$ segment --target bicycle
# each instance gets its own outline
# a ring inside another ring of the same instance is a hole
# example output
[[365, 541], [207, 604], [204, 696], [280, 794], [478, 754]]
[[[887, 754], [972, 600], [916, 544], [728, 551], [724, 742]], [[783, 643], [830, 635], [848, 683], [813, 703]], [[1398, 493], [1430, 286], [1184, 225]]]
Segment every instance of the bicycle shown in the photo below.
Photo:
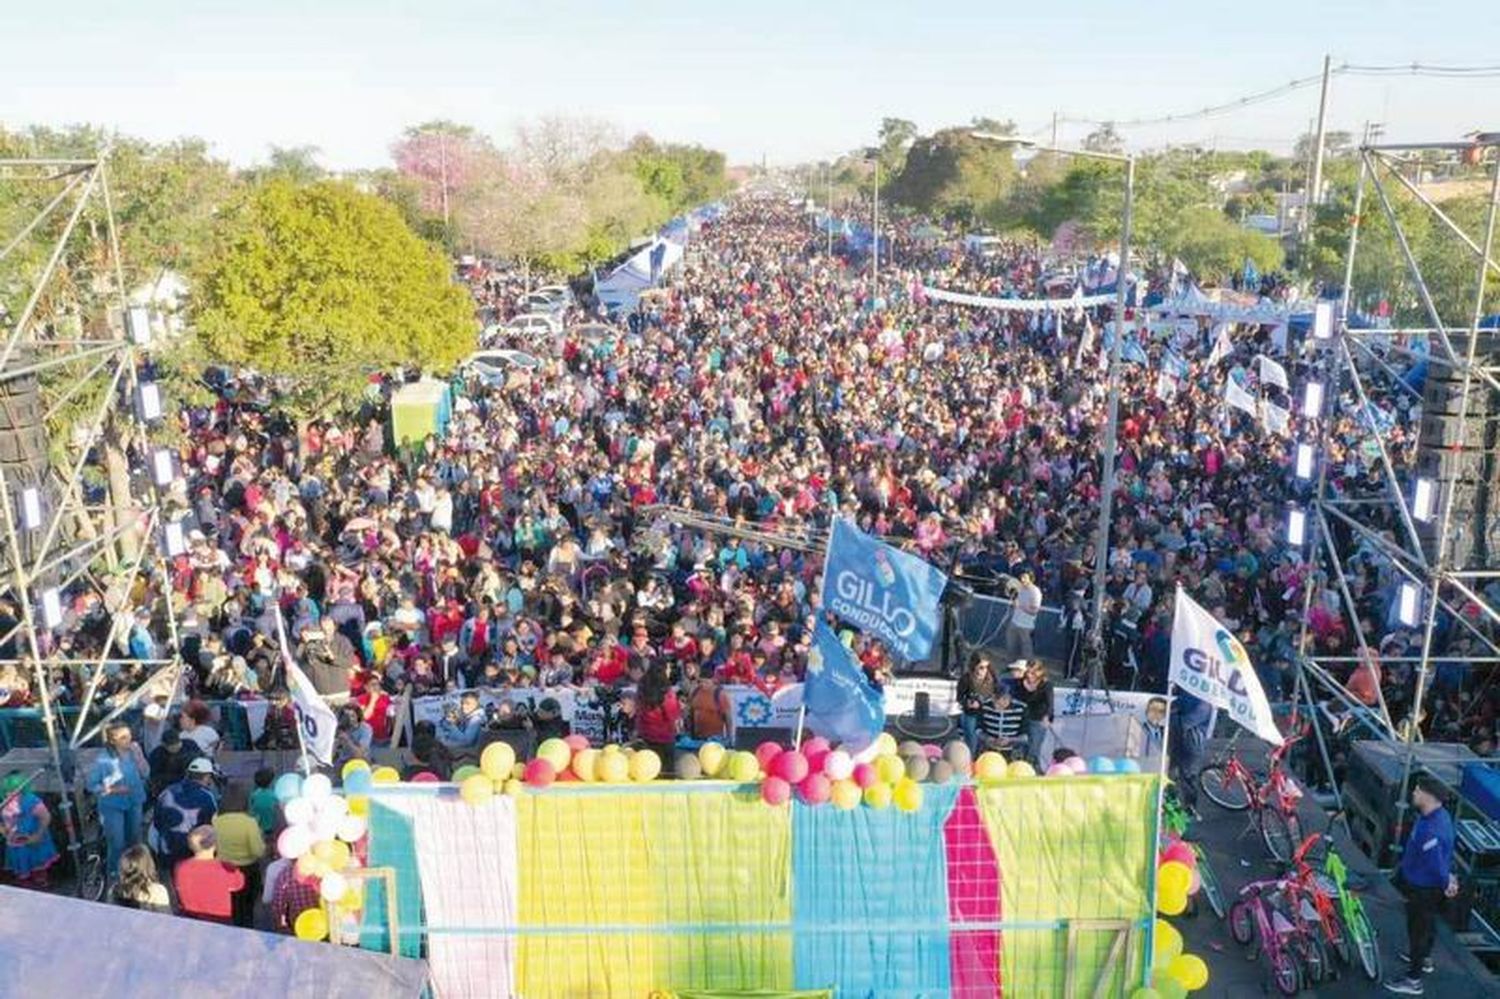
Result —
[[1221, 807], [1231, 811], [1251, 811], [1251, 823], [1256, 827], [1273, 858], [1282, 863], [1290, 863], [1296, 846], [1303, 839], [1296, 810], [1303, 791], [1285, 771], [1284, 762], [1287, 751], [1304, 736], [1296, 735], [1288, 738], [1270, 753], [1267, 778], [1262, 782], [1241, 761], [1232, 746], [1223, 761], [1203, 768], [1198, 775], [1199, 785], [1204, 794]]
[[79, 843], [75, 873], [78, 897], [91, 901], [98, 902], [103, 900], [108, 886], [108, 880], [106, 863], [107, 851], [102, 825], [98, 819], [97, 810], [90, 798], [83, 796], [85, 802], [77, 813], [77, 832]]
[[1362, 901], [1347, 884], [1348, 871], [1341, 858], [1334, 849], [1330, 840], [1328, 852], [1324, 859], [1323, 873], [1333, 885], [1339, 917], [1363, 973], [1372, 982], [1381, 980], [1381, 960], [1375, 929], [1364, 908]]
[[1240, 888], [1239, 897], [1229, 910], [1228, 920], [1231, 935], [1238, 943], [1249, 947], [1252, 961], [1264, 952], [1270, 965], [1274, 985], [1281, 995], [1295, 996], [1303, 986], [1304, 966], [1290, 943], [1293, 937], [1300, 935], [1294, 923], [1266, 899], [1265, 892], [1278, 888], [1278, 881], [1257, 881]]
[[1163, 829], [1189, 845], [1196, 857], [1196, 866], [1203, 894], [1217, 918], [1224, 919], [1228, 909], [1219, 879], [1201, 845], [1187, 838], [1186, 834], [1192, 819], [1182, 806], [1175, 793], [1169, 788], [1163, 797]]

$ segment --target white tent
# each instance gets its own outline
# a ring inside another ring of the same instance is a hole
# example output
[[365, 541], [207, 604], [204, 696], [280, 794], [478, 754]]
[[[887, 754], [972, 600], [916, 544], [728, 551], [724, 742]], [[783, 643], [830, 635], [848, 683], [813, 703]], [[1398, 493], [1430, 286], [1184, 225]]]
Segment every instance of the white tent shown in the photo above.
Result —
[[[653, 286], [653, 269], [658, 280], [681, 262], [684, 252], [682, 246], [672, 240], [657, 238], [596, 284], [595, 295], [610, 309], [633, 308], [642, 291]], [[653, 268], [653, 257], [657, 265]]]

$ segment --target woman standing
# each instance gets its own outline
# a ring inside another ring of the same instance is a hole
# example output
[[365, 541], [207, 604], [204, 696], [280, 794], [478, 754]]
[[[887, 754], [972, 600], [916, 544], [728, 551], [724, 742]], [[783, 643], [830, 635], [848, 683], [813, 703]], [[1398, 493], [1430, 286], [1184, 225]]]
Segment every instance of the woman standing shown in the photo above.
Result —
[[146, 778], [148, 767], [140, 748], [134, 744], [131, 730], [126, 724], [117, 722], [106, 727], [104, 734], [105, 751], [96, 758], [85, 781], [86, 789], [97, 797], [97, 807], [107, 846], [107, 874], [113, 878], [117, 873], [121, 856], [126, 848], [141, 843], [142, 811], [146, 798]]
[[119, 876], [112, 890], [112, 902], [122, 907], [161, 913], [171, 913], [170, 901], [166, 886], [160, 882], [150, 850], [143, 845], [135, 845], [126, 850], [119, 859]]
[[1032, 659], [1023, 668], [1016, 696], [1025, 706], [1026, 735], [1030, 760], [1034, 767], [1041, 769], [1044, 756], [1044, 744], [1051, 726], [1053, 714], [1053, 686], [1041, 661]]
[[47, 888], [47, 870], [59, 857], [50, 833], [51, 815], [41, 798], [27, 788], [28, 782], [21, 773], [11, 773], [0, 784], [0, 829], [5, 835], [5, 873], [24, 887]]
[[682, 718], [682, 709], [664, 663], [652, 662], [641, 682], [638, 694], [637, 735], [661, 760], [663, 773], [668, 772], [673, 764], [673, 752]]

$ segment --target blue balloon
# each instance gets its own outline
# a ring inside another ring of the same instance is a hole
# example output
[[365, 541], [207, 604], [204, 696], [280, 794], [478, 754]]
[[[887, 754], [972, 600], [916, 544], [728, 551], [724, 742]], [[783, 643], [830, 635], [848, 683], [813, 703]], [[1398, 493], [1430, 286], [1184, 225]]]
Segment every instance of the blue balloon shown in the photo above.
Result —
[[300, 796], [302, 788], [302, 776], [295, 772], [290, 772], [280, 775], [273, 784], [273, 792], [278, 802], [285, 803]]
[[368, 769], [362, 768], [351, 771], [343, 780], [343, 789], [346, 795], [363, 795], [369, 793], [373, 785], [372, 771]]
[[1096, 774], [1101, 774], [1114, 773], [1116, 769], [1114, 763], [1110, 758], [1102, 756], [1096, 756], [1089, 761], [1089, 771]]
[[1121, 758], [1115, 762], [1115, 770], [1119, 773], [1141, 773], [1139, 762], [1133, 758]]

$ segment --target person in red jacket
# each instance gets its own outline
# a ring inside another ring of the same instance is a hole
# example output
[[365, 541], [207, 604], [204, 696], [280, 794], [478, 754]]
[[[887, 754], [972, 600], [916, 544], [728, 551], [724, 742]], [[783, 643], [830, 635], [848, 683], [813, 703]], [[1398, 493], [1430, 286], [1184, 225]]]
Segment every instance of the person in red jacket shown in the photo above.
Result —
[[178, 863], [173, 874], [181, 914], [197, 919], [228, 924], [232, 923], [233, 895], [245, 887], [245, 875], [239, 868], [217, 858], [217, 836], [212, 826], [204, 825], [196, 828], [188, 835], [188, 844], [193, 856]]
[[682, 719], [682, 708], [664, 663], [654, 661], [648, 668], [639, 686], [636, 725], [636, 734], [648, 749], [656, 753], [662, 762], [662, 773], [671, 772], [674, 763], [673, 753]]

